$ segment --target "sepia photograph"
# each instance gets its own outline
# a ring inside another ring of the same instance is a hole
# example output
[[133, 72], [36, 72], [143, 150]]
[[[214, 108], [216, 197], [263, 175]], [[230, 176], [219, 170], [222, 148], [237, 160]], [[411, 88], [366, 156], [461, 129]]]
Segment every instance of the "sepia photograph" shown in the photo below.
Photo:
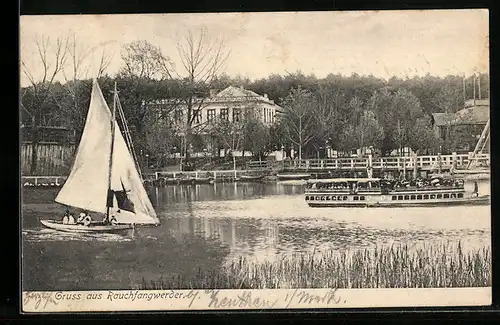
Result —
[[492, 265], [491, 257], [489, 10], [462, 10], [428, 10], [69, 15], [28, 15], [20, 17], [20, 100], [21, 272], [23, 312], [68, 312], [148, 310], [456, 306], [491, 305]]

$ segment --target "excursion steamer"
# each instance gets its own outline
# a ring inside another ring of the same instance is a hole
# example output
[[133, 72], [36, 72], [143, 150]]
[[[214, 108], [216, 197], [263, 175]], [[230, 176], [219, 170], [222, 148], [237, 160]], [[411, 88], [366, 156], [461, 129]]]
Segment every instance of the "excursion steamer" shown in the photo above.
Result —
[[480, 196], [476, 189], [473, 194], [468, 194], [464, 187], [463, 181], [459, 180], [446, 185], [441, 185], [437, 178], [424, 185], [420, 184], [416, 185], [407, 183], [402, 185], [398, 184], [395, 186], [388, 181], [377, 178], [346, 178], [344, 179], [317, 179], [308, 181], [305, 192], [305, 200], [310, 207], [411, 207], [434, 206], [467, 205], [489, 204], [489, 195], [484, 195]]

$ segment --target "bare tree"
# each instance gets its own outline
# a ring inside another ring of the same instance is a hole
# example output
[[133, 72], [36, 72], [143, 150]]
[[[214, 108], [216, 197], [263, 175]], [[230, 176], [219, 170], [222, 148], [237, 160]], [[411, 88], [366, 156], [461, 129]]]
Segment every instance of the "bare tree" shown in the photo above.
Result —
[[[64, 88], [64, 92], [70, 97], [70, 104], [62, 100], [57, 98], [58, 96], [51, 92], [52, 97], [58, 107], [64, 114], [70, 118], [71, 122], [75, 124], [75, 128], [81, 129], [85, 120], [85, 110], [81, 105], [87, 101], [82, 101], [82, 94], [88, 94], [88, 88], [84, 81], [88, 78], [90, 73], [92, 77], [100, 78], [104, 74], [112, 60], [113, 56], [106, 51], [107, 43], [102, 43], [95, 46], [91, 47], [78, 40], [75, 34], [68, 38], [67, 49], [67, 61], [65, 66], [61, 71], [65, 81]], [[96, 60], [96, 54], [100, 56]]]
[[121, 57], [124, 62], [124, 66], [120, 71], [120, 75], [124, 77], [143, 79], [155, 79], [159, 80], [172, 79], [171, 71], [173, 66], [169, 58], [163, 55], [161, 48], [150, 43], [147, 41], [144, 40], [140, 41], [135, 41], [125, 45], [122, 49], [121, 53]]
[[290, 93], [283, 101], [284, 114], [281, 121], [288, 139], [299, 148], [299, 159], [302, 159], [302, 153], [303, 147], [309, 143], [315, 136], [317, 132], [316, 119], [314, 113], [315, 104], [314, 99], [311, 93], [300, 88], [290, 90]]
[[[36, 53], [35, 57], [31, 57], [35, 60], [34, 64], [41, 70], [30, 68], [27, 62], [23, 58], [21, 61], [21, 71], [28, 80], [30, 84], [21, 95], [22, 96], [20, 104], [22, 109], [31, 117], [32, 139], [31, 174], [35, 174], [37, 170], [37, 149], [39, 141], [38, 136], [38, 132], [40, 127], [43, 122], [43, 113], [44, 107], [52, 89], [56, 76], [60, 74], [66, 62], [68, 50], [68, 43], [66, 39], [58, 38], [53, 43], [49, 37], [41, 36], [35, 37]], [[26, 92], [30, 92], [31, 101], [27, 104], [24, 100]], [[38, 71], [41, 76], [36, 76]]]
[[[209, 85], [218, 75], [224, 66], [230, 53], [225, 47], [223, 39], [212, 39], [208, 34], [206, 29], [201, 29], [198, 34], [194, 34], [190, 29], [184, 39], [177, 43], [177, 50], [183, 69], [183, 73], [174, 70], [176, 75], [183, 80], [183, 85], [184, 93], [182, 96], [182, 104], [186, 109], [184, 139], [185, 137], [185, 148], [189, 148], [193, 131], [195, 122], [206, 104], [207, 94], [207, 89]], [[186, 150], [186, 160], [189, 160], [189, 150]]]

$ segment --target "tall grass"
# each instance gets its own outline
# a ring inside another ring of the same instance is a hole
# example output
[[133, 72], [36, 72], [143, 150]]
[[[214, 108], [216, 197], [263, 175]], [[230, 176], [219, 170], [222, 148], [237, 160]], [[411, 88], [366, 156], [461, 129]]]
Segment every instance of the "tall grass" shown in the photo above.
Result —
[[418, 248], [411, 247], [407, 244], [394, 245], [370, 249], [346, 250], [341, 252], [330, 250], [320, 253], [299, 253], [283, 257], [278, 260], [257, 263], [245, 257], [241, 257], [216, 270], [205, 270], [200, 268], [195, 276], [190, 278], [177, 276], [167, 279], [161, 278], [157, 281], [148, 281], [142, 280], [141, 289], [206, 289], [210, 288], [229, 289], [320, 288], [433, 288], [456, 287], [474, 287], [491, 286], [491, 251], [489, 247], [471, 250], [464, 250], [461, 243], [456, 245], [445, 242], [440, 244], [428, 244]]

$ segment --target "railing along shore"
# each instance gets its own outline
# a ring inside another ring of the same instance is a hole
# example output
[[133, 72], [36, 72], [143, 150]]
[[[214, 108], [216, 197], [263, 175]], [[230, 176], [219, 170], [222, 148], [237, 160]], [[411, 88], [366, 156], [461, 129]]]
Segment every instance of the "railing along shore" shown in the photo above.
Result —
[[[306, 172], [317, 173], [333, 171], [365, 171], [371, 166], [371, 170], [386, 171], [410, 171], [416, 169], [420, 171], [442, 171], [465, 170], [470, 161], [477, 161], [485, 167], [489, 167], [490, 154], [484, 154], [473, 156], [469, 154], [454, 154], [450, 155], [395, 157], [387, 157], [375, 158], [371, 157], [361, 158], [338, 158], [271, 161], [251, 161], [247, 163], [246, 169], [229, 170], [169, 171], [161, 171], [143, 174], [145, 181], [164, 179], [177, 180], [205, 180], [210, 179], [216, 182], [222, 182], [240, 180], [243, 175], [260, 175], [270, 177], [282, 172]], [[22, 186], [49, 187], [59, 187], [64, 183], [66, 176], [60, 175], [56, 176], [21, 176], [21, 182]]]

